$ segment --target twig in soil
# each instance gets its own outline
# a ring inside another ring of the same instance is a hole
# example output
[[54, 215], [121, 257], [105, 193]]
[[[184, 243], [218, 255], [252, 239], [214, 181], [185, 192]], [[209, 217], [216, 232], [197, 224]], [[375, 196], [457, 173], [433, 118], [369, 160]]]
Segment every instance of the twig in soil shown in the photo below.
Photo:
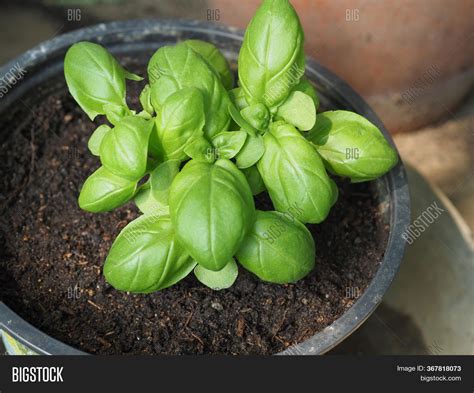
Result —
[[281, 342], [285, 347], [285, 348], [290, 346], [290, 343], [289, 343], [285, 341], [277, 335], [273, 336], [273, 338], [274, 338]]
[[198, 342], [199, 341], [202, 346], [204, 346], [204, 343], [202, 339], [198, 336], [192, 332], [191, 331], [191, 336], [195, 338]]
[[183, 327], [184, 330], [188, 325], [194, 314], [195, 310], [194, 310], [192, 311], [191, 311], [189, 316], [186, 321]]
[[112, 346], [112, 344], [106, 340], [100, 337], [96, 337], [97, 341], [98, 341], [102, 344], [103, 344], [105, 348], [108, 348]]
[[312, 330], [310, 329], [305, 329], [302, 334], [301, 334], [297, 340], [294, 341], [299, 342], [300, 342], [304, 341], [307, 337], [308, 334], [311, 334]]
[[236, 335], [239, 337], [243, 337], [243, 335], [245, 327], [245, 320], [240, 316], [237, 321], [236, 330]]
[[93, 306], [94, 307], [100, 310], [102, 310], [102, 307], [98, 305], [92, 301], [88, 299], [87, 302]]

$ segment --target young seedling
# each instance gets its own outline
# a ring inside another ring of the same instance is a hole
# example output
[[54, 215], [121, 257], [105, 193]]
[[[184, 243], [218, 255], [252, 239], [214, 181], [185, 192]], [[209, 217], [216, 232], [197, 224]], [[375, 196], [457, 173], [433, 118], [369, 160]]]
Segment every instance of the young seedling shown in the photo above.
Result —
[[[110, 284], [120, 290], [143, 293], [161, 290], [177, 283], [193, 271], [200, 282], [216, 290], [231, 287], [238, 275], [237, 262], [264, 281], [281, 284], [298, 281], [311, 272], [316, 258], [313, 238], [304, 224], [323, 222], [338, 197], [337, 185], [326, 172], [358, 182], [373, 180], [389, 171], [398, 161], [397, 155], [376, 126], [356, 113], [345, 111], [316, 112], [319, 106], [318, 96], [313, 86], [304, 76], [305, 59], [303, 49], [304, 35], [296, 12], [287, 0], [264, 0], [248, 26], [238, 60], [238, 86], [234, 86], [234, 77], [224, 56], [213, 44], [194, 39], [159, 48], [148, 63], [148, 82], [139, 96], [142, 109], [129, 109], [126, 100], [126, 80], [141, 81], [141, 77], [126, 71], [106, 49], [96, 43], [82, 42], [73, 45], [67, 52], [64, 65], [66, 81], [72, 95], [91, 120], [102, 114], [111, 124], [98, 126], [87, 144], [91, 152], [100, 158], [101, 166], [85, 181], [79, 196], [79, 207], [90, 212], [106, 212], [133, 200], [143, 214], [124, 228], [114, 242], [104, 265], [104, 274]], [[255, 210], [254, 195], [268, 191], [275, 211]]]

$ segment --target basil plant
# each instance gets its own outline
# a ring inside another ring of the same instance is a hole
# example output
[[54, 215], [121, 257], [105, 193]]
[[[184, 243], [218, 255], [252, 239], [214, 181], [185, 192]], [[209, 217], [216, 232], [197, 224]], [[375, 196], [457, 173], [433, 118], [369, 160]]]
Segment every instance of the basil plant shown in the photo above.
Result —
[[[97, 127], [88, 141], [89, 151], [99, 158], [101, 165], [83, 184], [79, 197], [79, 206], [90, 213], [106, 212], [133, 201], [142, 214], [124, 228], [114, 242], [104, 265], [104, 276], [113, 287], [124, 291], [148, 293], [172, 286], [193, 272], [199, 281], [213, 289], [229, 288], [238, 276], [238, 263], [264, 281], [281, 284], [296, 282], [312, 272], [316, 260], [314, 239], [305, 224], [317, 224], [325, 219], [338, 198], [338, 190], [332, 176], [347, 177], [353, 182], [370, 181], [386, 173], [397, 163], [397, 155], [376, 126], [356, 113], [341, 110], [318, 113], [319, 99], [314, 87], [305, 77], [304, 34], [296, 11], [287, 0], [264, 0], [247, 28], [238, 59], [238, 80], [237, 84], [225, 56], [213, 44], [197, 40], [190, 40], [159, 48], [149, 61], [147, 80], [126, 70], [104, 47], [92, 42], [80, 42], [69, 48], [64, 61], [65, 77], [70, 93], [91, 120], [104, 115], [107, 121]], [[126, 92], [127, 80], [142, 83], [143, 89], [139, 97], [140, 108], [129, 108]], [[273, 204], [274, 211], [260, 211], [255, 209], [254, 196], [266, 191]]]

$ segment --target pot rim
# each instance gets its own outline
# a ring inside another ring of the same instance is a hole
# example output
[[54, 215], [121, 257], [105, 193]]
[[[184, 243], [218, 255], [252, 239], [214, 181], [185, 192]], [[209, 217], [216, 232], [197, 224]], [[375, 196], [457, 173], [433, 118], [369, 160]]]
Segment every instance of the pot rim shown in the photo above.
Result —
[[[392, 170], [380, 179], [384, 182], [389, 194], [389, 234], [383, 258], [373, 279], [362, 294], [349, 309], [331, 324], [305, 341], [290, 347], [276, 355], [304, 355], [323, 354], [337, 345], [359, 327], [376, 309], [392, 282], [400, 266], [406, 244], [402, 236], [410, 221], [410, 206], [408, 185], [405, 169], [399, 156], [399, 162]], [[47, 60], [62, 53], [70, 46], [78, 41], [87, 40], [101, 42], [106, 35], [122, 34], [122, 50], [139, 45], [132, 40], [135, 35], [144, 36], [162, 32], [177, 31], [198, 33], [241, 41], [244, 33], [240, 29], [203, 22], [174, 19], [138, 19], [103, 23], [70, 32], [45, 41], [4, 65], [0, 69], [0, 75], [4, 75], [17, 65], [26, 70], [44, 65]], [[49, 336], [30, 324], [14, 312], [4, 303], [0, 301], [0, 328], [23, 344], [41, 354], [75, 355], [87, 354]], [[307, 57], [306, 62], [306, 73], [330, 86], [340, 101], [344, 102], [356, 112], [362, 115], [378, 126], [389, 143], [396, 149], [393, 140], [379, 118], [365, 101], [345, 82], [321, 65]], [[0, 110], [8, 105], [16, 98], [9, 91], [0, 102]], [[34, 84], [34, 79], [28, 83], [28, 78], [20, 83], [23, 89], [27, 89]]]

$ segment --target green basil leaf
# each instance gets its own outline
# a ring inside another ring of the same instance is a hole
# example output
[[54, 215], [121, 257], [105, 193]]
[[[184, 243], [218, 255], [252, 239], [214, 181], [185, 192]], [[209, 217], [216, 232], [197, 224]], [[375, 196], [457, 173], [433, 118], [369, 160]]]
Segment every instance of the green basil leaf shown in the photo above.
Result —
[[265, 131], [268, 127], [270, 119], [270, 114], [268, 110], [265, 105], [259, 103], [248, 106], [241, 110], [241, 114], [244, 119], [253, 127], [260, 131]]
[[200, 90], [203, 96], [206, 122], [204, 129], [205, 134], [209, 139], [218, 133], [226, 130], [230, 122], [230, 117], [227, 110], [230, 100], [228, 94], [217, 75], [197, 53], [189, 47], [183, 44], [179, 44], [175, 46], [165, 46], [159, 49], [152, 57], [148, 65], [148, 70], [151, 86], [151, 98], [153, 106], [157, 109], [162, 106], [170, 95], [186, 87], [194, 87]]
[[169, 215], [169, 206], [156, 199], [153, 194], [149, 183], [145, 183], [137, 192], [134, 198], [134, 203], [143, 214], [148, 215]]
[[161, 203], [154, 198], [149, 188], [140, 188], [136, 193], [133, 199], [133, 201], [141, 213], [145, 215], [169, 215], [169, 206], [162, 205]]
[[266, 188], [262, 178], [256, 166], [254, 165], [248, 168], [242, 169], [242, 171], [246, 177], [251, 189], [254, 196], [257, 195], [266, 190]]
[[337, 202], [339, 195], [339, 191], [336, 183], [330, 178], [330, 183], [332, 191], [333, 197], [331, 204], [331, 208]]
[[129, 108], [122, 105], [118, 105], [113, 103], [108, 103], [103, 106], [104, 111], [108, 121], [115, 126], [119, 124], [122, 120], [125, 117], [133, 115]]
[[124, 70], [124, 74], [126, 79], [134, 81], [140, 81], [144, 80], [144, 78], [136, 74], [130, 72], [126, 70]]
[[164, 161], [174, 159], [182, 160], [186, 158], [184, 147], [191, 141], [202, 135], [205, 119], [203, 97], [199, 90], [195, 88], [185, 88], [174, 93], [168, 97], [159, 111], [156, 118], [156, 131], [158, 135], [157, 142], [159, 143], [160, 159]]
[[105, 167], [100, 167], [86, 180], [82, 187], [79, 197], [79, 205], [81, 209], [91, 212], [103, 212], [112, 210], [122, 205], [131, 199], [135, 194], [137, 183], [117, 176], [110, 172]]
[[293, 91], [299, 91], [308, 95], [313, 99], [314, 104], [316, 111], [318, 110], [320, 102], [319, 101], [319, 97], [317, 93], [315, 88], [307, 78], [303, 77], [302, 77], [300, 81], [293, 89]]
[[155, 112], [151, 102], [151, 89], [149, 84], [147, 84], [143, 89], [139, 97], [140, 102], [144, 111], [148, 113], [148, 114], [152, 116]]
[[150, 173], [154, 171], [158, 166], [160, 162], [156, 159], [153, 157], [148, 156], [147, 162], [146, 173]]
[[221, 159], [212, 164], [192, 160], [187, 163], [172, 183], [169, 200], [170, 204], [170, 213], [176, 232], [177, 239], [184, 245], [194, 260], [207, 269], [216, 271], [222, 269], [234, 255], [253, 223], [255, 210], [252, 194], [246, 178], [230, 160]]
[[219, 290], [226, 289], [232, 286], [236, 280], [238, 275], [238, 268], [236, 263], [234, 259], [231, 259], [224, 267], [224, 268], [218, 271], [209, 270], [200, 265], [197, 265], [194, 270], [194, 273], [196, 277], [201, 283], [214, 290]]
[[169, 160], [158, 165], [156, 168], [151, 171], [149, 180], [141, 186], [134, 199], [135, 203], [142, 213], [147, 214], [169, 214], [169, 193], [172, 182], [179, 171], [180, 164], [180, 160]]
[[204, 136], [200, 136], [190, 142], [184, 147], [184, 151], [188, 157], [192, 158], [193, 160], [211, 163], [216, 161], [215, 152], [212, 146], [208, 140]]
[[232, 102], [236, 108], [240, 111], [246, 107], [248, 106], [247, 100], [246, 99], [244, 90], [240, 87], [238, 87], [229, 91], [229, 96]]
[[258, 135], [250, 136], [249, 134], [242, 148], [236, 157], [236, 165], [240, 168], [247, 168], [252, 166], [256, 164], [260, 160], [264, 153], [265, 149], [263, 140], [262, 136]]
[[127, 107], [125, 99], [125, 80], [139, 77], [124, 70], [114, 57], [103, 47], [97, 44], [89, 42], [82, 42], [72, 45], [67, 51], [64, 62], [64, 71], [67, 84], [70, 92], [76, 101], [89, 117], [92, 121], [99, 114], [105, 114], [104, 107], [105, 104], [114, 104], [120, 106]]
[[169, 205], [169, 194], [171, 185], [174, 179], [179, 172], [180, 164], [180, 160], [169, 160], [164, 162], [157, 166], [157, 168], [151, 172], [150, 177], [150, 187], [155, 198], [155, 199], [159, 201], [165, 205]]
[[90, 151], [93, 155], [98, 156], [100, 155], [100, 146], [104, 137], [111, 129], [108, 125], [104, 124], [99, 126], [98, 126], [91, 136], [88, 142], [88, 147]]
[[161, 147], [161, 143], [159, 139], [158, 134], [156, 122], [156, 118], [154, 118], [152, 122], [153, 126], [152, 131], [151, 131], [148, 143], [148, 155], [156, 159], [157, 160], [159, 160], [162, 154]]
[[211, 67], [219, 76], [222, 83], [226, 90], [232, 89], [234, 82], [234, 77], [229, 65], [229, 64], [224, 56], [217, 47], [212, 44], [211, 43], [199, 40], [187, 40], [182, 42], [200, 55]]
[[124, 118], [117, 126], [105, 135], [100, 147], [100, 158], [103, 165], [111, 172], [119, 176], [134, 180], [138, 180], [146, 173], [148, 150], [148, 143], [153, 125], [153, 122], [136, 116], [130, 116]]
[[176, 240], [174, 231], [169, 217], [164, 216], [149, 216], [142, 216], [128, 224], [120, 233], [112, 245], [104, 265], [104, 274], [108, 282], [115, 288], [120, 290], [141, 293], [148, 293], [166, 288], [173, 285], [184, 278], [192, 271], [196, 264]]
[[229, 159], [234, 157], [242, 148], [245, 142], [247, 137], [247, 133], [243, 131], [239, 131], [227, 132], [227, 131], [218, 134], [212, 138], [212, 144], [216, 150], [216, 158], [225, 158]]
[[315, 128], [308, 134], [308, 139], [315, 145], [318, 152], [327, 163], [333, 173], [341, 176], [350, 178], [352, 182], [358, 182], [372, 180], [386, 173], [398, 163], [398, 157], [396, 152], [376, 126], [363, 117], [353, 112], [339, 110], [319, 113]]
[[258, 134], [258, 130], [255, 128], [243, 118], [241, 114], [237, 109], [231, 102], [228, 107], [228, 109], [229, 113], [234, 121], [239, 127], [247, 132], [250, 136], [254, 136]]
[[141, 111], [135, 115], [139, 117], [140, 117], [146, 120], [150, 120], [154, 117], [147, 112], [148, 111], [143, 110]]
[[237, 259], [244, 267], [262, 280], [278, 284], [293, 283], [303, 278], [313, 270], [315, 263], [315, 245], [311, 234], [308, 229], [291, 215], [272, 211], [257, 211], [256, 221], [252, 229], [243, 242], [236, 255]]
[[278, 108], [277, 117], [283, 119], [288, 123], [293, 125], [302, 131], [308, 131], [312, 129], [316, 121], [316, 110], [313, 99], [308, 95], [299, 91], [293, 91], [288, 97], [286, 101]]
[[267, 0], [259, 7], [246, 30], [238, 61], [239, 67], [239, 80], [249, 103], [263, 103], [273, 112], [286, 98], [290, 92], [292, 87], [297, 84], [304, 73], [305, 63], [303, 48], [304, 34], [298, 17], [294, 9], [287, 0]]
[[281, 121], [273, 123], [270, 127], [270, 132], [266, 133], [264, 137], [265, 151], [257, 166], [274, 205], [277, 211], [284, 212], [291, 206], [295, 205], [301, 209], [301, 213], [297, 217], [302, 223], [318, 223], [324, 220], [329, 212], [334, 197], [330, 181], [321, 158], [307, 140], [292, 126]]

